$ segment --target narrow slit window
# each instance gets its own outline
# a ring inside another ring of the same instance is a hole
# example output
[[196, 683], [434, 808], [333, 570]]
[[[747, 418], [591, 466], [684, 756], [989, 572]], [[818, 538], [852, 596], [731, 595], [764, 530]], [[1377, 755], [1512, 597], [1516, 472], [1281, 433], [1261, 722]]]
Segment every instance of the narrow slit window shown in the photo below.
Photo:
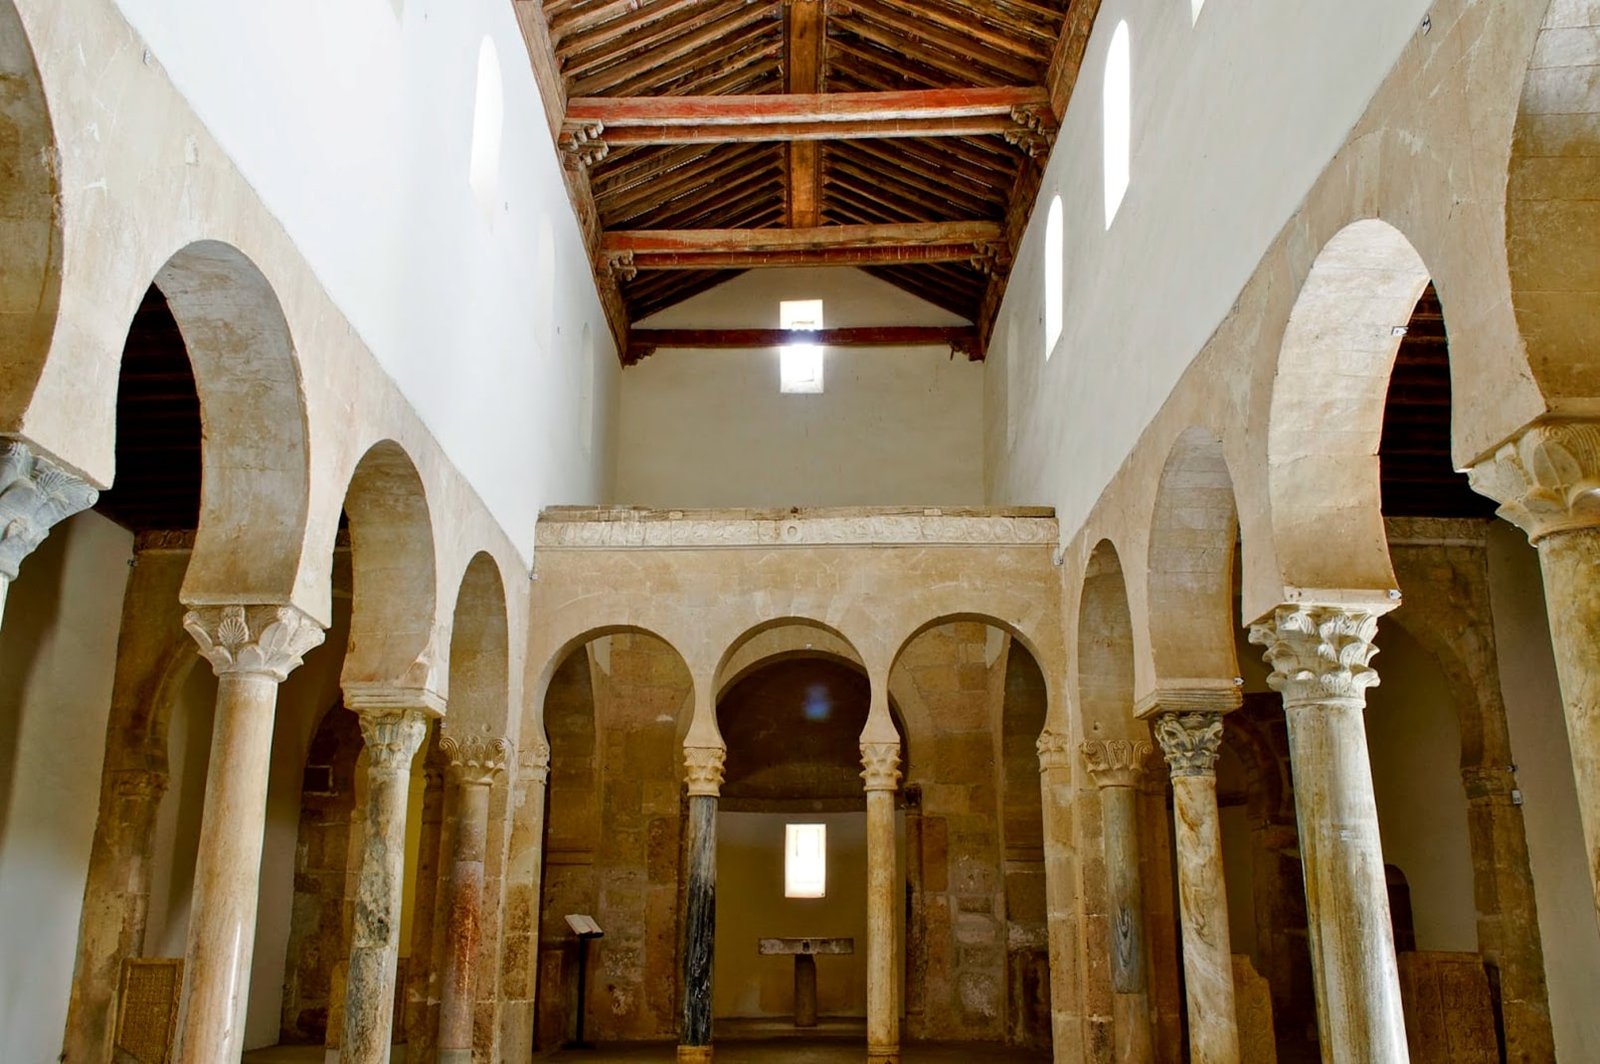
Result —
[[1129, 28], [1125, 21], [1118, 24], [1111, 39], [1106, 60], [1103, 95], [1105, 224], [1109, 231], [1122, 203], [1130, 183], [1131, 171], [1131, 49]]
[[[811, 343], [785, 344], [780, 350], [780, 391], [784, 394], [821, 394], [824, 390], [824, 347]], [[792, 300], [780, 302], [780, 328], [786, 331], [816, 332], [823, 328], [823, 302], [819, 300]]]
[[1196, 23], [1206, 0], [1191, 0], [1191, 18], [1192, 24]]
[[1045, 333], [1044, 359], [1049, 360], [1063, 333], [1063, 296], [1064, 223], [1062, 202], [1059, 195], [1053, 198], [1048, 213], [1045, 243], [1044, 279]]
[[504, 101], [500, 67], [493, 41], [486, 37], [480, 42], [469, 167], [469, 184], [487, 220], [492, 221], [498, 195], [503, 127]]
[[826, 896], [826, 824], [788, 824], [786, 828], [785, 897], [799, 899], [820, 899]]

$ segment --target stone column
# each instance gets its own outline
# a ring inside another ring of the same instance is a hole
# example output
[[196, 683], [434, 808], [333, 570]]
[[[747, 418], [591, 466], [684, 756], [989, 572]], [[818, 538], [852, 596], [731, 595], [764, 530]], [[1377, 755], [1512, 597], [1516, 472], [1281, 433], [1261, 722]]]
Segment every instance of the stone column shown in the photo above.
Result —
[[382, 705], [368, 707], [366, 698], [346, 691], [346, 704], [358, 714], [367, 756], [367, 805], [353, 913], [340, 1043], [340, 1059], [343, 1064], [384, 1064], [389, 1060], [393, 1034], [396, 969], [404, 877], [407, 814], [412, 762], [426, 735], [433, 706], [397, 707], [393, 699], [381, 699]]
[[1370, 665], [1378, 622], [1375, 612], [1357, 607], [1284, 606], [1251, 628], [1250, 641], [1265, 646], [1270, 686], [1282, 694], [1287, 722], [1306, 894], [1323, 1059], [1334, 1064], [1380, 1061], [1402, 1064], [1409, 1059], [1381, 845], [1364, 724], [1365, 690], [1379, 681]]
[[1078, 964], [1080, 958], [1078, 869], [1075, 859], [1077, 842], [1072, 812], [1074, 798], [1071, 745], [1066, 734], [1046, 728], [1037, 742], [1041, 779], [1045, 875], [1050, 967], [1050, 993], [1054, 1060], [1075, 1063], [1088, 1059], [1083, 1033], [1082, 994]]
[[64, 1042], [64, 1061], [101, 1060], [110, 1056], [116, 998], [123, 958], [140, 956], [144, 948], [151, 880], [151, 855], [157, 814], [168, 783], [168, 772], [152, 769], [110, 769], [103, 780], [100, 807], [84, 897], [98, 904], [85, 904], [79, 931], [78, 954]]
[[37, 455], [25, 444], [15, 440], [0, 441], [0, 615], [3, 615], [5, 597], [10, 584], [17, 576], [22, 561], [42, 542], [57, 523], [94, 505], [99, 492], [49, 459]]
[[[1221, 711], [1165, 712], [1154, 718], [1154, 733], [1170, 768], [1173, 791], [1184, 973], [1192, 1060], [1197, 1064], [1235, 1064], [1240, 1058], [1219, 813], [1216, 791], [1216, 764], [1221, 748], [1223, 720]], [[1238, 696], [1233, 693], [1230, 701], [1237, 706]]]
[[218, 675], [218, 688], [186, 950], [183, 1003], [176, 1060], [181, 1064], [216, 1064], [241, 1057], [253, 950], [272, 738], [278, 685], [323, 638], [323, 629], [296, 608], [270, 605], [232, 605], [197, 608], [186, 615], [184, 624]]
[[1523, 529], [1539, 552], [1556, 669], [1561, 688], [1597, 915], [1600, 911], [1600, 424], [1586, 422], [1537, 425], [1471, 471], [1472, 487], [1500, 502], [1499, 515]]
[[540, 923], [540, 897], [547, 798], [551, 756], [550, 746], [539, 733], [523, 737], [511, 806], [517, 811], [512, 821], [505, 898], [504, 964], [502, 971], [502, 993], [504, 1001], [502, 1044], [506, 1060], [531, 1059], [535, 1040]]
[[1151, 1026], [1138, 830], [1138, 783], [1154, 748], [1145, 740], [1088, 740], [1080, 747], [1090, 776], [1099, 790], [1102, 806], [1102, 831], [1109, 911], [1111, 977], [1113, 993], [1115, 1060], [1132, 1064], [1146, 1064], [1153, 1059], [1154, 1050]]
[[455, 793], [456, 823], [446, 889], [446, 935], [439, 1010], [438, 1061], [442, 1064], [470, 1064], [473, 1058], [476, 987], [491, 787], [505, 774], [512, 748], [506, 738], [444, 736], [440, 739], [440, 749], [447, 761], [447, 774]]
[[867, 846], [868, 868], [867, 901], [867, 1007], [868, 1061], [898, 1064], [900, 1058], [895, 926], [896, 892], [895, 797], [900, 778], [900, 743], [872, 742], [861, 744], [867, 804]]
[[712, 1061], [712, 974], [714, 954], [716, 872], [717, 868], [717, 809], [723, 777], [726, 752], [724, 747], [685, 747], [688, 808], [686, 851], [685, 919], [683, 941], [681, 1027], [677, 1061], [697, 1064]]

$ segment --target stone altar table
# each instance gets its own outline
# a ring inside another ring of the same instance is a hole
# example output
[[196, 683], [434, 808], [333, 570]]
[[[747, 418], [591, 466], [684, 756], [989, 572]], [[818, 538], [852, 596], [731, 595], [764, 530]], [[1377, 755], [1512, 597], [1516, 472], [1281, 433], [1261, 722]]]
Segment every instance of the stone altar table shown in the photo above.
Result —
[[760, 955], [793, 955], [795, 959], [794, 992], [795, 1026], [804, 1028], [817, 1026], [817, 981], [815, 957], [819, 955], [849, 955], [854, 953], [854, 940], [850, 938], [764, 938], [759, 940], [758, 951]]

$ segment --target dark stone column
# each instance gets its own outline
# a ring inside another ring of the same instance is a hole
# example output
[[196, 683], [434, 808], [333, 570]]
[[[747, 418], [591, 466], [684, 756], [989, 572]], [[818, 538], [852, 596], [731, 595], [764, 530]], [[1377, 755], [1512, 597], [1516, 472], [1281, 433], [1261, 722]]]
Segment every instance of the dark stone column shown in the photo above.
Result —
[[688, 792], [687, 871], [680, 1042], [677, 1054], [678, 1062], [701, 1064], [712, 1060], [712, 968], [714, 959], [717, 809], [726, 751], [720, 748], [690, 747], [686, 749]]

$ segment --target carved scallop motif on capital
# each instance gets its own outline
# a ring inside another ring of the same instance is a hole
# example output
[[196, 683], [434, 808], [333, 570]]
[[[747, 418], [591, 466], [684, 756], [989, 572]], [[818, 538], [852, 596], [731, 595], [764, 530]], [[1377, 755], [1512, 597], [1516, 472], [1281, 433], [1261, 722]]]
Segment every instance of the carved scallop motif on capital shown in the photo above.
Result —
[[1541, 424], [1501, 447], [1491, 458], [1469, 470], [1469, 478], [1473, 489], [1500, 502], [1499, 515], [1523, 529], [1534, 543], [1553, 533], [1600, 526], [1600, 424], [1589, 422]]
[[1132, 787], [1138, 785], [1153, 755], [1154, 747], [1148, 740], [1087, 740], [1079, 747], [1088, 771], [1098, 787]]
[[375, 715], [357, 714], [368, 759], [368, 773], [408, 771], [427, 733], [428, 718], [420, 709]]
[[1042, 772], [1054, 770], [1071, 768], [1071, 745], [1069, 737], [1063, 733], [1047, 730], [1037, 740], [1036, 747]]
[[1153, 731], [1173, 777], [1214, 777], [1222, 743], [1223, 717], [1216, 713], [1191, 712], [1162, 714], [1153, 721]]
[[724, 777], [726, 750], [722, 747], [685, 747], [684, 753], [685, 759], [687, 792], [690, 797], [719, 797]]
[[863, 770], [861, 774], [867, 791], [895, 791], [902, 776], [900, 769], [900, 747], [898, 743], [863, 743], [861, 747]]
[[1378, 650], [1374, 644], [1378, 621], [1376, 613], [1359, 608], [1284, 606], [1275, 611], [1272, 620], [1252, 625], [1249, 641], [1266, 648], [1263, 656], [1272, 671], [1267, 680], [1270, 687], [1282, 694], [1286, 707], [1335, 701], [1365, 701], [1365, 690], [1379, 683], [1378, 673], [1368, 664]]
[[439, 750], [446, 760], [448, 773], [461, 785], [490, 786], [507, 768], [512, 752], [511, 744], [504, 737], [445, 735], [439, 739]]
[[198, 643], [200, 654], [210, 662], [218, 676], [235, 674], [268, 676], [280, 683], [301, 663], [303, 655], [323, 642], [324, 632], [321, 626], [294, 607], [270, 605], [226, 605], [195, 608], [185, 615], [183, 626]]
[[49, 460], [38, 456], [25, 444], [11, 439], [0, 445], [0, 576], [15, 580], [22, 561], [42, 542], [57, 523], [94, 505], [99, 492], [81, 479], [67, 472]]

